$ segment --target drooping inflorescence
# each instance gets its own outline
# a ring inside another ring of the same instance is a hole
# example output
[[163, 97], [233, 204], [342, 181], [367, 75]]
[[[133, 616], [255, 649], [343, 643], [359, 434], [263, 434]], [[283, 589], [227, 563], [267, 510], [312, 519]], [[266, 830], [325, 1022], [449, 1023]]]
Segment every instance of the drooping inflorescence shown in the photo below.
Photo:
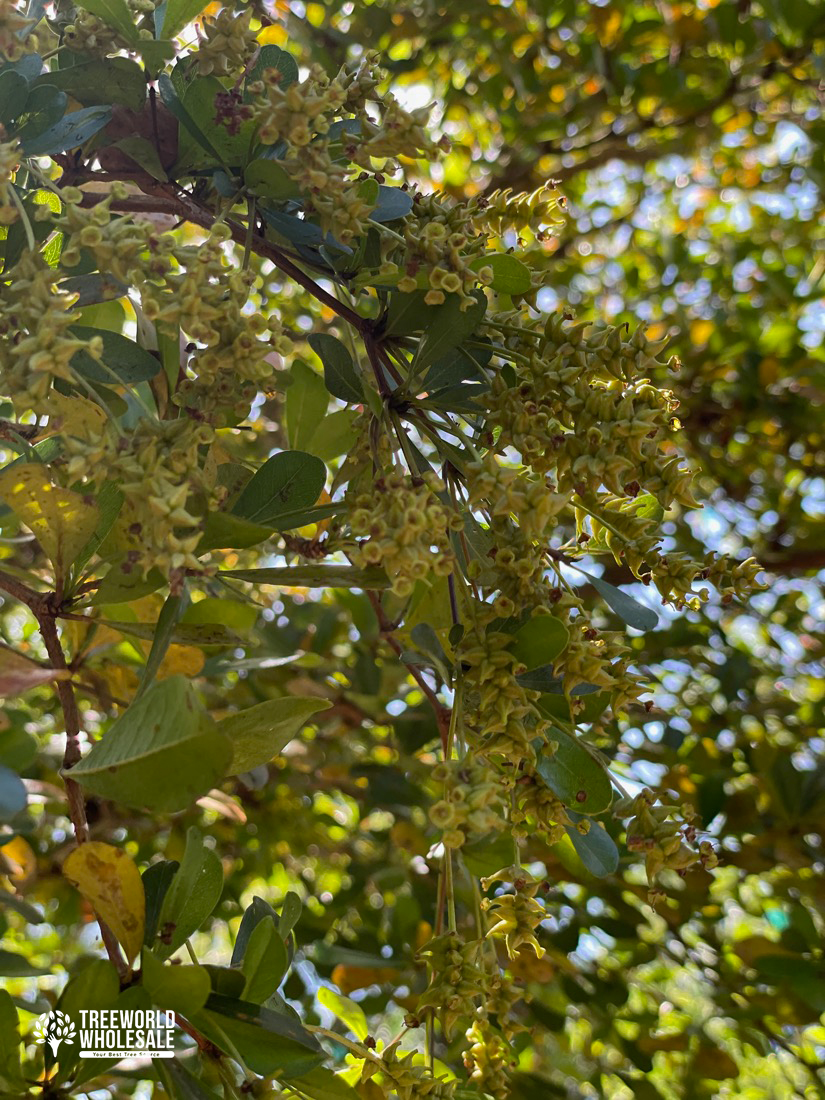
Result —
[[[252, 583], [259, 545], [284, 560], [283, 585], [306, 588], [305, 565], [327, 556], [331, 582], [369, 590], [379, 641], [434, 708], [440, 739], [437, 763], [429, 747], [428, 858], [439, 868], [430, 931], [417, 959], [428, 975], [410, 1017], [429, 1031], [427, 1058], [388, 1044], [380, 1056], [354, 1044], [362, 1083], [389, 1097], [452, 1097], [460, 1086], [434, 1070], [434, 1022], [447, 1048], [464, 1031], [466, 1082], [480, 1096], [506, 1097], [522, 991], [511, 973], [519, 958], [541, 959], [548, 912], [542, 872], [520, 861], [529, 840], [557, 846], [570, 836], [585, 860], [619, 863], [620, 819], [627, 819], [625, 852], [644, 859], [654, 897], [671, 873], [715, 862], [689, 817], [647, 792], [613, 801], [609, 737], [586, 736], [637, 703], [648, 688], [623, 625], [646, 630], [654, 610], [603, 577], [605, 563], [679, 611], [709, 597], [706, 580], [727, 600], [746, 597], [757, 581], [758, 565], [663, 551], [664, 526], [698, 505], [678, 444], [677, 400], [662, 381], [666, 365], [643, 328], [596, 323], [538, 309], [544, 276], [515, 233], [539, 246], [556, 225], [562, 200], [555, 189], [460, 199], [429, 192], [411, 166], [437, 158], [446, 144], [429, 130], [427, 110], [407, 110], [385, 90], [386, 78], [370, 52], [332, 74], [314, 61], [301, 73], [289, 52], [259, 43], [254, 12], [208, 14], [173, 66], [156, 48], [139, 72], [151, 77], [151, 132], [135, 134], [122, 150], [137, 166], [114, 182], [98, 160], [113, 114], [85, 115], [81, 139], [32, 136], [23, 110], [12, 116], [0, 154], [0, 223], [28, 231], [7, 239], [0, 306], [0, 388], [21, 424], [60, 444], [46, 459], [26, 446], [16, 461], [48, 463], [48, 492], [97, 507], [115, 497], [118, 506], [70, 561], [37, 559], [35, 576], [61, 614], [97, 622], [90, 594], [134, 582], [134, 602], [168, 584], [170, 594], [136, 698], [141, 699], [174, 637], [183, 585]], [[141, 59], [161, 6], [130, 0], [136, 33], [82, 7], [60, 31], [60, 47], [94, 60], [127, 53]], [[179, 122], [180, 158], [166, 175], [154, 146], [162, 113]], [[483, 875], [469, 873], [474, 848], [510, 845], [501, 866]], [[17, 20], [2, 17], [0, 44], [15, 63]], [[346, 430], [319, 444], [313, 432], [335, 415]], [[6, 490], [23, 523], [37, 529], [10, 487]], [[323, 374], [296, 357], [319, 355]], [[312, 326], [324, 329], [325, 342], [306, 341]], [[237, 767], [254, 787], [254, 765]]]

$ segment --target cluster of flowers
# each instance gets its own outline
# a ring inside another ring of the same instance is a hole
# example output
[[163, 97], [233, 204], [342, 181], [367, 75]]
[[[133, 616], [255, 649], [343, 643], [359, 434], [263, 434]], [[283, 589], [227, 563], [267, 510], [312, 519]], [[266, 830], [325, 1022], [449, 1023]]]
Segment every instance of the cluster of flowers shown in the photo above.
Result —
[[[490, 339], [510, 366], [489, 368], [491, 390], [477, 410], [481, 425], [448, 494], [438, 476], [398, 466], [390, 416], [367, 411], [336, 484], [347, 485], [347, 521], [328, 545], [346, 551], [355, 566], [382, 566], [398, 603], [417, 587], [455, 574], [468, 615], [452, 652], [460, 675], [462, 760], [446, 759], [432, 771], [441, 793], [430, 811], [448, 862], [465, 844], [509, 829], [517, 840], [531, 830], [557, 841], [574, 820], [536, 771], [536, 743], [552, 753], [550, 727], [537, 706], [539, 693], [525, 686], [507, 618], [551, 617], [563, 623], [570, 638], [551, 669], [567, 691], [584, 682], [609, 692], [614, 712], [644, 691], [621, 633], [596, 630], [581, 599], [567, 586], [549, 541], [555, 530], [575, 522], [579, 549], [608, 552], [678, 606], [698, 598], [691, 589], [699, 576], [719, 586], [725, 599], [748, 594], [759, 567], [659, 553], [663, 510], [695, 507], [690, 480], [672, 441], [677, 403], [670, 392], [651, 384], [660, 349], [639, 330], [577, 324], [559, 314], [538, 322], [521, 305], [518, 310], [489, 311], [477, 337]], [[225, 495], [206, 456], [219, 428], [246, 414], [256, 391], [270, 387], [274, 354], [288, 354], [292, 346], [273, 311], [262, 307], [253, 276], [227, 259], [229, 231], [221, 222], [199, 243], [186, 244], [148, 222], [112, 214], [111, 203], [127, 193], [113, 186], [107, 199], [90, 206], [81, 191], [63, 187], [55, 228], [64, 234], [60, 266], [52, 269], [37, 252], [25, 251], [11, 273], [0, 322], [0, 386], [22, 414], [53, 415], [53, 383], [80, 384], [72, 360], [81, 350], [105, 366], [103, 342], [80, 339], [71, 329], [79, 317], [60, 281], [82, 261], [127, 285], [140, 314], [162, 334], [190, 341], [169, 405], [177, 418], [140, 417], [125, 433], [111, 417], [85, 417], [65, 429], [66, 478], [90, 486], [114, 480], [126, 497], [117, 535], [134, 569], [197, 570], [203, 513]], [[381, 75], [371, 54], [331, 78], [315, 65], [304, 80], [286, 86], [278, 70], [267, 69], [248, 106], [262, 141], [285, 146], [278, 164], [325, 231], [345, 246], [375, 230], [376, 175], [394, 170], [393, 157], [435, 157], [440, 146], [425, 129], [426, 111], [406, 111], [379, 90]], [[498, 1100], [506, 1096], [516, 993], [494, 958], [497, 942], [511, 961], [525, 950], [543, 956], [536, 932], [546, 915], [539, 878], [510, 865], [481, 881], [489, 895], [480, 905], [478, 934], [465, 943], [454, 928], [422, 950], [432, 977], [419, 1009], [440, 1017], [448, 1038], [460, 1019], [469, 1023], [465, 1063], [473, 1085]], [[352, 288], [380, 285], [421, 292], [433, 308], [456, 294], [467, 309], [494, 274], [484, 261], [491, 238], [536, 223], [552, 228], [560, 202], [555, 192], [544, 189], [531, 195], [499, 194], [462, 203], [412, 192], [412, 210], [394, 230], [379, 233], [378, 262], [352, 281]], [[714, 860], [689, 823], [645, 793], [614, 808], [629, 818], [628, 849], [644, 854], [649, 876]], [[231, 75], [245, 72], [256, 49], [248, 12], [207, 17], [194, 63], [201, 74]], [[391, 1048], [380, 1059], [365, 1058], [365, 1078], [378, 1073], [379, 1087], [403, 1100], [449, 1098], [457, 1088]], [[120, 48], [119, 34], [82, 9], [66, 36], [95, 57]], [[0, 151], [0, 220], [15, 218], [8, 192], [18, 151], [7, 143]], [[483, 520], [485, 549], [470, 554], [465, 536], [475, 516]], [[153, 0], [130, 0], [137, 19], [155, 7]], [[409, 348], [403, 342], [394, 348], [400, 364]], [[0, 44], [14, 23], [0, 21]]]
[[[72, 21], [63, 28], [63, 40], [65, 45], [77, 53], [87, 54], [93, 57], [105, 57], [119, 50], [128, 49], [134, 45], [101, 17], [78, 5], [72, 15]], [[157, 5], [155, 0], [125, 0], [124, 6], [128, 9], [136, 25], [145, 15], [153, 13]], [[154, 37], [153, 31], [148, 27], [142, 27], [138, 29], [138, 36], [149, 43]]]
[[709, 869], [718, 865], [718, 859], [709, 841], [701, 841], [697, 848], [693, 846], [696, 838], [696, 830], [692, 823], [693, 815], [686, 808], [657, 804], [656, 794], [647, 788], [634, 797], [626, 797], [614, 803], [612, 810], [615, 816], [629, 819], [626, 825], [627, 845], [629, 851], [643, 853], [649, 882], [651, 886], [651, 901], [655, 901], [662, 893], [655, 885], [656, 877], [666, 868], [681, 874], [698, 862]]
[[505, 827], [507, 787], [505, 776], [482, 757], [469, 756], [465, 761], [451, 760], [441, 762], [430, 773], [434, 782], [443, 783], [442, 797], [429, 808], [430, 821], [442, 832], [442, 842], [447, 848], [458, 849], [470, 840], [483, 838]]
[[352, 533], [355, 537], [366, 536], [363, 541], [355, 543], [350, 553], [353, 563], [360, 566], [381, 565], [391, 579], [393, 591], [400, 596], [411, 596], [415, 582], [431, 576], [447, 576], [452, 572], [455, 559], [450, 540], [450, 532], [463, 528], [462, 520], [441, 502], [436, 494], [444, 491], [444, 484], [431, 473], [415, 479], [398, 470], [377, 479], [371, 491], [352, 494], [349, 519]]
[[[400, 154], [433, 157], [439, 148], [424, 128], [427, 112], [403, 110], [393, 98], [377, 91], [382, 73], [376, 68], [376, 55], [368, 54], [357, 67], [343, 66], [336, 76], [329, 78], [320, 65], [312, 65], [306, 79], [283, 87], [282, 74], [275, 68], [266, 69], [261, 80], [249, 88], [255, 95], [252, 114], [257, 123], [259, 140], [267, 144], [285, 143], [284, 155], [277, 162], [318, 217], [323, 230], [345, 245], [367, 233], [377, 194], [375, 186], [365, 188], [363, 180], [353, 176], [351, 165], [357, 165], [371, 174], [377, 162], [387, 162]], [[373, 122], [366, 110], [368, 102], [378, 106], [381, 119]], [[394, 163], [382, 163], [383, 171], [394, 171]]]
[[173, 399], [188, 415], [166, 421], [144, 416], [127, 434], [111, 419], [82, 417], [65, 432], [69, 478], [91, 485], [115, 479], [125, 496], [124, 527], [135, 567], [145, 572], [154, 567], [169, 570], [201, 566], [194, 552], [200, 538], [203, 508], [218, 505], [223, 490], [211, 482], [201, 450], [214, 441], [215, 429], [247, 414], [257, 391], [266, 387], [273, 372], [272, 352], [287, 352], [291, 346], [275, 317], [244, 311], [254, 283], [251, 273], [228, 264], [225, 247], [229, 232], [219, 223], [200, 245], [181, 244], [172, 234], [158, 233], [151, 223], [113, 215], [109, 206], [125, 192], [116, 186], [104, 202], [85, 208], [81, 191], [68, 187], [61, 190], [62, 210], [55, 220], [65, 236], [60, 268], [52, 269], [38, 252], [24, 251], [13, 270], [0, 321], [0, 367], [3, 390], [12, 396], [19, 413], [52, 414], [51, 390], [55, 380], [83, 386], [71, 361], [80, 350], [101, 362], [103, 351], [101, 338], [81, 339], [72, 330], [80, 315], [71, 309], [74, 297], [61, 289], [60, 279], [85, 256], [92, 256], [98, 267], [133, 288], [145, 317], [177, 340], [179, 328], [191, 340], [189, 361], [181, 365], [182, 379]]
[[215, 15], [205, 14], [201, 20], [198, 48], [194, 55], [195, 64], [200, 75], [226, 76], [243, 72], [258, 47], [257, 34], [250, 24], [254, 13], [252, 8], [236, 14], [231, 8], [221, 7]]

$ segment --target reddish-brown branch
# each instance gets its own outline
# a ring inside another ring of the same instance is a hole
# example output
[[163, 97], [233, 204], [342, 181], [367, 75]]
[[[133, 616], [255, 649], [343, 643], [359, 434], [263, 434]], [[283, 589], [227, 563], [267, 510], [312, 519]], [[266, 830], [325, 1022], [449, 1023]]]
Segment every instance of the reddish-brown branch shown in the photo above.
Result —
[[44, 596], [5, 572], [0, 570], [0, 590], [4, 591], [14, 599], [28, 607], [33, 611], [42, 603]]
[[[173, 184], [159, 183], [150, 178], [137, 174], [129, 180], [139, 186], [145, 194], [112, 200], [110, 209], [121, 212], [165, 214], [210, 230], [217, 221], [216, 215]], [[271, 261], [280, 272], [301, 286], [320, 302], [350, 324], [362, 335], [372, 332], [372, 322], [341, 302], [317, 283], [274, 243], [255, 233], [249, 234], [246, 226], [228, 217], [224, 221], [235, 242], [245, 247], [248, 240], [252, 250], [258, 255]], [[97, 193], [84, 194], [83, 204], [91, 206], [103, 201], [107, 196]], [[83, 182], [108, 182], [112, 177], [104, 178], [105, 174], [94, 173], [86, 176]]]
[[[67, 773], [81, 758], [79, 739], [80, 731], [80, 716], [73, 685], [68, 678], [56, 681], [56, 691], [63, 712], [66, 736], [66, 742], [62, 769], [69, 810], [77, 844], [81, 845], [89, 840], [89, 831], [83, 792], [79, 784]], [[38, 609], [32, 608], [37, 617], [42, 637], [53, 668], [65, 672], [68, 667], [59, 638], [54, 613], [44, 601]], [[129, 976], [130, 969], [120, 950], [117, 940], [103, 920], [98, 916], [102, 939], [110, 960], [115, 966], [122, 980]]]

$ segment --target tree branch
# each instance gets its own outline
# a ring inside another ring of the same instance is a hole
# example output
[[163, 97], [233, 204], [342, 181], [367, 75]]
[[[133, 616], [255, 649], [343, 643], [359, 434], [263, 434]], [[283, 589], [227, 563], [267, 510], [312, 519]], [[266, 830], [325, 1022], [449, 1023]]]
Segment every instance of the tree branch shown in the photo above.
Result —
[[[89, 841], [89, 830], [84, 797], [81, 786], [66, 773], [81, 759], [79, 742], [80, 726], [80, 717], [73, 685], [69, 679], [57, 680], [55, 687], [64, 716], [66, 740], [62, 771], [67, 797], [70, 817], [78, 846]], [[69, 670], [58, 635], [54, 613], [49, 607], [47, 601], [43, 601], [36, 614], [43, 639], [53, 668], [62, 671]], [[130, 975], [130, 969], [120, 950], [117, 940], [103, 920], [98, 916], [102, 939], [110, 960], [115, 966], [122, 981]]]
[[[230, 218], [224, 218], [224, 223], [228, 228], [234, 241], [245, 248], [248, 243], [257, 255], [269, 260], [285, 275], [301, 286], [320, 302], [350, 324], [362, 335], [370, 333], [373, 327], [372, 320], [363, 317], [329, 293], [305, 272], [274, 243], [255, 233], [248, 234], [248, 227]], [[216, 215], [173, 184], [163, 184], [138, 175], [129, 181], [140, 187], [145, 194], [112, 201], [111, 209], [120, 212], [166, 214], [210, 230], [218, 219]], [[105, 194], [86, 193], [82, 204], [88, 206], [96, 205], [105, 199]], [[108, 182], [98, 173], [89, 173], [82, 182]]]

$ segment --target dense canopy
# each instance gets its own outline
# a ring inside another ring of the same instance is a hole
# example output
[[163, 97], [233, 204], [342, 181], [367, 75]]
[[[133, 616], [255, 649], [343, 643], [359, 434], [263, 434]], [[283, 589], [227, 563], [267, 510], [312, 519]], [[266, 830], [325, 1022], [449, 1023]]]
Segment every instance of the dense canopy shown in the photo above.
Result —
[[[825, 492], [822, 217], [824, 4], [813, 2], [596, 3], [486, 0], [203, 4], [197, 0], [35, 0], [0, 5], [0, 694], [0, 1094], [228, 1099], [270, 1093], [310, 1100], [819, 1097], [825, 1088], [823, 593]], [[171, 1010], [175, 1019], [175, 1059], [82, 1059], [76, 1035], [84, 1010]]]

